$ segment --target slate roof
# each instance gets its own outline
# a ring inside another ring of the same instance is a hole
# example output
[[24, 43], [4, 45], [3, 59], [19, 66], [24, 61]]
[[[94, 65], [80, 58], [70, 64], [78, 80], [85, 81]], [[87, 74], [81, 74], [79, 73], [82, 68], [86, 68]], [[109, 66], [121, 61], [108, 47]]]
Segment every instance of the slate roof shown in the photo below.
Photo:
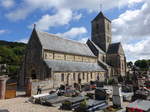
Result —
[[52, 71], [63, 72], [69, 72], [67, 71], [72, 72], [77, 72], [77, 71], [79, 72], [90, 71], [88, 72], [93, 71], [105, 71], [103, 68], [96, 63], [92, 63], [78, 62], [67, 61], [59, 60], [44, 60], [46, 64], [47, 64], [49, 68], [52, 68]]
[[90, 56], [95, 57], [95, 56], [90, 49], [87, 44], [85, 44], [71, 40], [66, 39], [62, 38], [59, 37], [53, 34], [50, 34], [45, 32], [37, 31], [36, 29], [37, 35], [42, 45], [43, 49], [51, 50], [54, 51], [61, 52], [65, 53], [74, 54], [85, 56]]
[[113, 43], [109, 45], [107, 53], [110, 54], [114, 54], [118, 53], [121, 43], [120, 42], [118, 43]]
[[94, 41], [89, 40], [93, 45], [99, 52], [100, 53], [104, 54], [106, 53], [93, 42]]
[[129, 104], [127, 107], [130, 108], [142, 109], [142, 110], [146, 111], [150, 110], [150, 101], [146, 100], [137, 100], [134, 102]]
[[111, 22], [107, 17], [106, 18], [102, 12], [100, 12], [92, 21], [92, 22], [98, 20], [100, 18], [104, 18], [108, 20], [110, 22]]

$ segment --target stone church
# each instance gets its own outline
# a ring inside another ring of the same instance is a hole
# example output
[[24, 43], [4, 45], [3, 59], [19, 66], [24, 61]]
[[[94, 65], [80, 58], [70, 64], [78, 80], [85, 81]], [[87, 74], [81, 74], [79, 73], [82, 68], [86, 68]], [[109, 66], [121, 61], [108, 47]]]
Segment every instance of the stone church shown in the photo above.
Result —
[[118, 75], [124, 76], [126, 73], [126, 58], [121, 43], [112, 43], [111, 21], [107, 18], [106, 18], [101, 11], [91, 22], [92, 29], [91, 38], [85, 44], [71, 40], [65, 39], [61, 37], [56, 36], [56, 35], [36, 30], [36, 28], [33, 29], [32, 33], [27, 46], [26, 52], [20, 73], [19, 80], [20, 85], [23, 86], [27, 84], [27, 79], [31, 77], [34, 82], [38, 81], [38, 83], [43, 81], [47, 81], [47, 85], [51, 88], [55, 88], [60, 86], [61, 84], [66, 85], [66, 84], [71, 85], [78, 83], [84, 84], [93, 81], [98, 80], [103, 81], [108, 78], [114, 76], [120, 76]]

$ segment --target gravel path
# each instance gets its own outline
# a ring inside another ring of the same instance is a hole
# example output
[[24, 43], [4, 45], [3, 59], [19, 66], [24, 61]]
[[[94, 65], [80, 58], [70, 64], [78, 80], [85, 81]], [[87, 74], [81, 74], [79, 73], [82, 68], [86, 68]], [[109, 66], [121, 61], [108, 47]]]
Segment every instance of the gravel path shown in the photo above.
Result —
[[0, 112], [7, 112], [7, 111], [1, 111], [2, 110], [8, 110], [8, 111], [9, 112], [68, 112], [70, 111], [65, 111], [59, 110], [55, 107], [51, 107], [39, 105], [37, 104], [33, 104], [29, 102], [28, 103], [28, 98], [20, 97], [18, 97], [16, 98], [4, 100], [0, 100], [0, 107]]

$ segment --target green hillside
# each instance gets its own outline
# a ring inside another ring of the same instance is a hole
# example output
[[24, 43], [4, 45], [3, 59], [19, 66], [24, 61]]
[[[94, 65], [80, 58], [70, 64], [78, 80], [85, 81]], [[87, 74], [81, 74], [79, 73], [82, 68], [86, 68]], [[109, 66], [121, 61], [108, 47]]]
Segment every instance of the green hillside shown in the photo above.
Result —
[[17, 74], [19, 70], [21, 63], [23, 59], [24, 54], [25, 52], [26, 44], [22, 43], [14, 42], [0, 41], [0, 64], [6, 64], [6, 67], [3, 68], [7, 70], [6, 71], [4, 74], [1, 70], [0, 73], [0, 75], [6, 74], [10, 76], [11, 77], [17, 77]]

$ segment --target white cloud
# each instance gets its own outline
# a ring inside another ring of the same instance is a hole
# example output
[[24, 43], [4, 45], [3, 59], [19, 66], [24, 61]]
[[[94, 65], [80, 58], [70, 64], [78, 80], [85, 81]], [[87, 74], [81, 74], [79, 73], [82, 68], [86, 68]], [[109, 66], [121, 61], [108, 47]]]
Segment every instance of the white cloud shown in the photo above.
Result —
[[[128, 10], [120, 15], [117, 19], [113, 20], [112, 22], [113, 42], [120, 41], [123, 43], [125, 51], [126, 51], [128, 59], [133, 60], [133, 59], [144, 58], [149, 57], [149, 48], [148, 46], [150, 41], [149, 41], [148, 37], [150, 37], [150, 12], [149, 14], [150, 6], [150, 1], [148, 0], [102, 0], [103, 8], [103, 10], [106, 10], [114, 8], [121, 8], [125, 6], [129, 6], [130, 9], [130, 7], [142, 2], [145, 4], [140, 8], [132, 10]], [[48, 14], [43, 15], [40, 19], [35, 22], [40, 30], [48, 30], [53, 27], [65, 25], [69, 24], [71, 20], [79, 20], [82, 16], [82, 14], [78, 14], [79, 9], [85, 9], [89, 11], [98, 11], [100, 2], [99, 0], [46, 0], [23, 0], [24, 2], [18, 5], [18, 7], [14, 10], [10, 12], [6, 15], [10, 20], [17, 20], [24, 19], [27, 17], [36, 10], [46, 10], [53, 9], [57, 12], [56, 13], [52, 15]], [[72, 39], [77, 38], [76, 40], [82, 41], [81, 42], [86, 41], [86, 38], [79, 39], [78, 37], [86, 37], [86, 35], [84, 35], [87, 31], [82, 29], [78, 30], [80, 28], [73, 29], [75, 28], [73, 28], [68, 31], [60, 34], [64, 36]]]
[[69, 31], [62, 33], [58, 33], [57, 35], [68, 38], [72, 39], [76, 39], [76, 40], [81, 37], [82, 39], [81, 35], [82, 36], [87, 33], [87, 31], [85, 27], [74, 27], [75, 28], [71, 28]]
[[1, 0], [1, 2], [0, 2], [3, 7], [8, 8], [13, 7], [15, 3], [14, 0]]
[[[150, 23], [150, 12], [149, 14], [150, 6], [150, 2], [146, 1], [145, 2], [140, 9], [128, 10], [120, 15], [118, 18], [112, 21], [113, 42], [121, 41], [125, 50], [126, 55], [128, 60], [134, 61], [138, 59], [142, 59], [144, 58], [148, 59], [150, 56], [150, 48], [148, 47], [150, 43]], [[135, 2], [139, 2], [143, 0], [139, 0]], [[130, 0], [133, 2], [136, 0]]]
[[17, 40], [17, 42], [28, 43], [29, 38], [23, 38], [19, 40]]
[[128, 58], [128, 60], [133, 61], [140, 59], [150, 59], [150, 46], [149, 48], [150, 43], [150, 39], [146, 39], [141, 41], [140, 41], [134, 44], [133, 43], [129, 44], [124, 44], [123, 46], [126, 54]]
[[28, 14], [32, 12], [32, 8], [29, 8], [24, 7], [20, 8], [5, 15], [9, 20], [14, 21], [21, 20], [25, 19], [28, 15]]
[[82, 18], [82, 14], [81, 13], [79, 14], [75, 13], [73, 16], [73, 17], [74, 20], [78, 20]]
[[7, 30], [0, 29], [0, 34], [3, 34], [7, 32]]
[[128, 0], [128, 4], [131, 5], [135, 4], [136, 3], [140, 3], [146, 1], [144, 0]]
[[49, 28], [59, 26], [68, 24], [71, 20], [72, 18], [72, 11], [67, 9], [62, 9], [60, 10], [56, 13], [57, 14], [51, 15], [47, 14], [43, 16], [42, 17], [41, 19], [34, 23], [38, 24], [37, 25], [37, 28], [41, 30], [49, 30]]
[[[23, 0], [23, 2], [19, 4], [18, 5], [16, 9], [12, 11], [5, 15], [11, 20], [13, 20], [13, 17], [17, 17], [16, 21], [17, 20], [24, 19], [30, 14], [34, 12], [34, 11], [39, 9], [46, 10], [54, 8], [54, 9], [59, 10], [66, 8], [71, 10], [75, 10], [86, 9], [88, 11], [99, 11], [99, 7], [100, 1], [98, 0]], [[114, 8], [120, 8], [126, 5], [142, 2], [143, 0], [111, 0], [102, 0], [103, 7], [103, 10], [106, 10]], [[80, 16], [77, 17], [80, 18]]]
[[137, 39], [135, 40], [140, 40], [145, 38], [149, 36], [150, 36], [150, 30], [149, 32], [150, 24], [150, 12], [149, 14], [150, 6], [149, 8], [150, 2], [149, 4], [148, 2], [144, 4], [141, 9], [133, 10], [128, 10], [124, 13], [119, 16], [120, 17], [112, 21], [113, 29], [114, 41], [118, 40], [121, 41], [131, 41]]

